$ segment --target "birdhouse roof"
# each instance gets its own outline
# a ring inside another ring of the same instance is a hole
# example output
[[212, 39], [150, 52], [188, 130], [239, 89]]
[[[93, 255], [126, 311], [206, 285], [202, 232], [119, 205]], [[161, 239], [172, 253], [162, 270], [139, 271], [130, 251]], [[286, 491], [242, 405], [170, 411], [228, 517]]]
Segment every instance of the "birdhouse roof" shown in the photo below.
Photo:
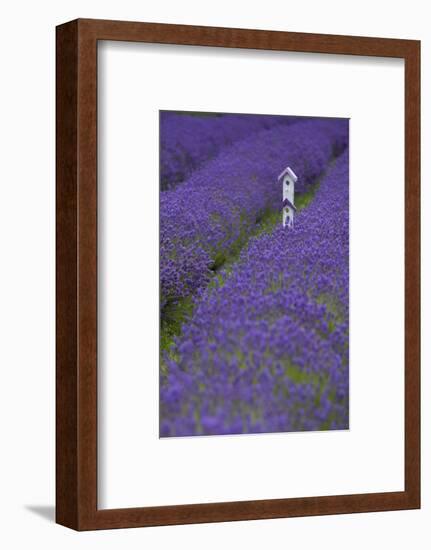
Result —
[[291, 208], [295, 211], [297, 211], [297, 210], [293, 203], [291, 203], [286, 197], [283, 201], [283, 207], [289, 206]]
[[289, 166], [285, 168], [278, 177], [278, 181], [286, 175], [288, 175], [293, 182], [295, 182], [299, 179], [298, 178], [292, 169]]

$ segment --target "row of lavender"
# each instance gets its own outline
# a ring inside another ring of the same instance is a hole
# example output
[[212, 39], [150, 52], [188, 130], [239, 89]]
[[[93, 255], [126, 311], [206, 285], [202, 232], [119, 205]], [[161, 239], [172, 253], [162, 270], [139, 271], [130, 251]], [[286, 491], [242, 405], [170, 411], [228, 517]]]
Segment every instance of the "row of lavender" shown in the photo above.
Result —
[[237, 141], [261, 130], [271, 128], [278, 124], [289, 125], [301, 120], [300, 117], [255, 115], [195, 116], [166, 111], [160, 111], [160, 181], [162, 190], [174, 188], [178, 183], [186, 179], [194, 170], [205, 162], [214, 157], [225, 147], [230, 145]]
[[211, 275], [210, 269], [223, 264], [224, 259], [234, 250], [240, 248], [245, 241], [250, 230], [267, 210], [281, 210], [281, 189], [277, 182], [277, 176], [289, 162], [299, 177], [299, 183], [295, 192], [304, 192], [323, 172], [334, 154], [338, 154], [346, 147], [348, 136], [348, 121], [340, 119], [321, 119], [299, 122], [293, 127], [279, 125], [251, 136], [232, 145], [190, 176], [188, 180], [174, 190], [162, 192], [160, 200], [160, 271], [161, 307], [193, 294], [208, 283]]
[[323, 179], [313, 202], [296, 217], [294, 230], [286, 231], [280, 225], [271, 234], [252, 239], [231, 274], [218, 286], [202, 290], [196, 298], [193, 317], [185, 326], [175, 346], [176, 360], [166, 358], [169, 372], [160, 379], [161, 436], [337, 429], [348, 428], [348, 249], [349, 245], [348, 216], [348, 154], [346, 150]]

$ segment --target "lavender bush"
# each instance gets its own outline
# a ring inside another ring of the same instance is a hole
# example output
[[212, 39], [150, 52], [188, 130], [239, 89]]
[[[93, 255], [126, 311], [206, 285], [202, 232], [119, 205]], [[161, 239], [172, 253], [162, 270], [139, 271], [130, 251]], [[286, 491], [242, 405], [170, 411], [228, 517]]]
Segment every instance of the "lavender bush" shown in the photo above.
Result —
[[[229, 246], [242, 227], [254, 222], [260, 208], [280, 203], [280, 190], [274, 183], [276, 174], [288, 163], [297, 171], [304, 187], [319, 174], [327, 164], [335, 146], [341, 149], [346, 138], [344, 124], [334, 124], [331, 133], [325, 124], [314, 123], [297, 125], [294, 141], [283, 128], [274, 128], [245, 146], [243, 142], [211, 164], [211, 171], [198, 172], [183, 188], [186, 195], [162, 203], [162, 212], [178, 212], [171, 225], [179, 233], [177, 241], [172, 240], [170, 255], [173, 262], [181, 256], [174, 247], [181, 243], [199, 243], [189, 249], [190, 263], [201, 267], [190, 275], [189, 288], [197, 285], [192, 318], [185, 324], [170, 353], [164, 353], [167, 370], [160, 380], [160, 436], [174, 436], [338, 429], [348, 429], [348, 382], [349, 270], [348, 151], [341, 155], [324, 176], [311, 204], [296, 216], [294, 230], [283, 229], [280, 222], [271, 233], [252, 238], [233, 268], [222, 270], [205, 289], [198, 270], [208, 265], [218, 247]], [[209, 191], [206, 203], [198, 191], [203, 186]], [[190, 209], [185, 208], [187, 195]]]
[[160, 184], [162, 190], [171, 189], [184, 180], [198, 167], [218, 154], [222, 149], [238, 140], [246, 137], [263, 129], [267, 129], [279, 124], [292, 124], [300, 120], [300, 117], [256, 115], [242, 115], [194, 116], [190, 114], [161, 111], [160, 116]]
[[239, 250], [246, 240], [251, 230], [267, 211], [281, 210], [280, 187], [277, 183], [277, 175], [289, 164], [299, 177], [296, 193], [305, 192], [324, 171], [330, 159], [341, 152], [347, 144], [348, 122], [340, 119], [304, 120], [294, 125], [294, 133], [289, 126], [279, 124], [240, 141], [220, 153], [217, 157], [195, 172], [180, 186], [174, 190], [162, 192], [160, 199], [160, 273], [161, 307], [192, 295], [209, 282], [212, 269], [220, 267], [233, 251]]

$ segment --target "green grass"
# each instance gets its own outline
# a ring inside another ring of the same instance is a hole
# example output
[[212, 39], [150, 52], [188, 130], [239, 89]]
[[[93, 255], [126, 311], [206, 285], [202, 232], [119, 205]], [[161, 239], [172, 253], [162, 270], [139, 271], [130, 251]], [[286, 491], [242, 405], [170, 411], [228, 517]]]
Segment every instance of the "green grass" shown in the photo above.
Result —
[[295, 206], [297, 209], [299, 211], [307, 207], [314, 198], [315, 194], [317, 191], [320, 185], [320, 178], [318, 181], [311, 186], [309, 191], [306, 193], [298, 195], [295, 198]]

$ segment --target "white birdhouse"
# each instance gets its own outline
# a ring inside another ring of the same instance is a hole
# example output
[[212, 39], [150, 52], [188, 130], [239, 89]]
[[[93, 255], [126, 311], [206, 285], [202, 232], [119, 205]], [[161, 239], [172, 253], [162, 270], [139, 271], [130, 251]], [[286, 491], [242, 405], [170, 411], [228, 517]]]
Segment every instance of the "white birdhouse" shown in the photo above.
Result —
[[286, 168], [278, 177], [278, 181], [282, 180], [283, 190], [283, 227], [293, 228], [294, 211], [296, 213], [296, 208], [294, 204], [294, 190], [295, 184], [298, 179], [296, 175], [290, 167], [286, 167]]

